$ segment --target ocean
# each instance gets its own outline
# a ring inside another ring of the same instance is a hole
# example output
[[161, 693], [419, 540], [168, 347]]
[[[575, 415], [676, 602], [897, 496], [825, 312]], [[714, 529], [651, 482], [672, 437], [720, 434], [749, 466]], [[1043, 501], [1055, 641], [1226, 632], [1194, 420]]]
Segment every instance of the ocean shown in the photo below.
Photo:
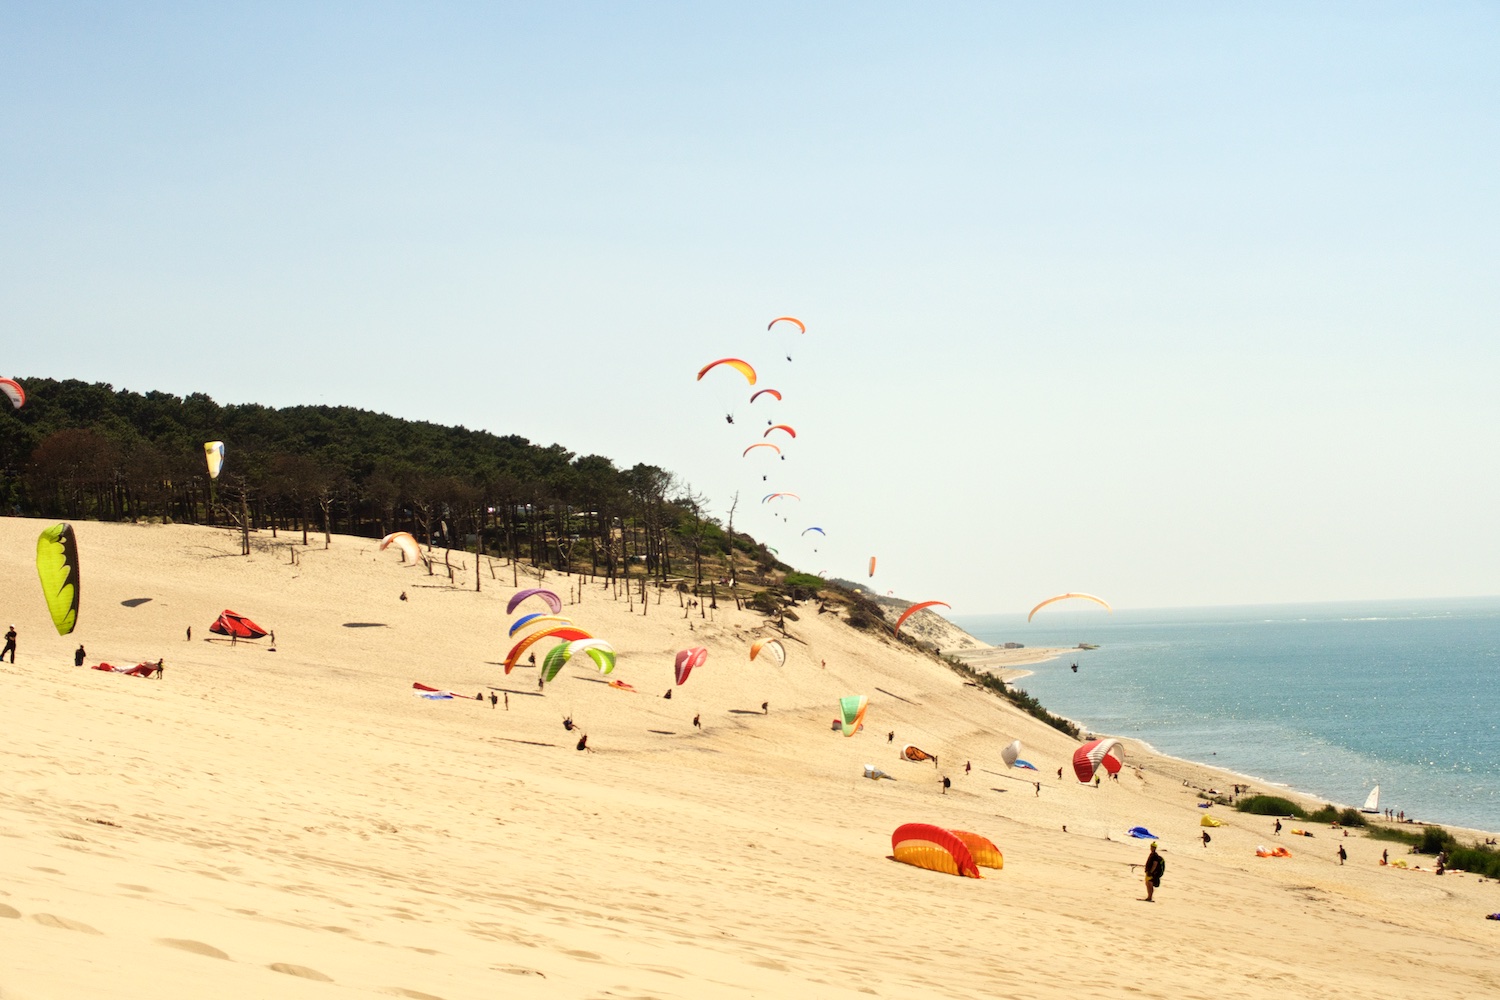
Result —
[[1019, 642], [1031, 647], [1097, 645], [1030, 668], [1036, 673], [1014, 683], [1050, 709], [1095, 732], [1140, 739], [1164, 754], [1200, 761], [1318, 796], [1339, 805], [1361, 806], [1373, 785], [1381, 786], [1380, 805], [1431, 822], [1500, 831], [1500, 597], [1106, 612], [1080, 601], [1042, 609], [1030, 625], [1023, 614], [956, 616], [953, 622], [987, 643]]

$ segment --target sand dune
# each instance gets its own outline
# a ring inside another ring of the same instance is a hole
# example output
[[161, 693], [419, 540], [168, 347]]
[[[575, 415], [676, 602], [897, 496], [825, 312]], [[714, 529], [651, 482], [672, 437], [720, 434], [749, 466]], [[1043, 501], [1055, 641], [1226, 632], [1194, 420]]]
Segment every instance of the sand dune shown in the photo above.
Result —
[[[237, 538], [208, 528], [78, 524], [85, 605], [77, 634], [59, 639], [47, 619], [30, 560], [41, 521], [0, 518], [1, 612], [22, 634], [18, 664], [0, 666], [0, 950], [0, 998], [71, 997], [760, 997], [1347, 996], [1483, 996], [1500, 988], [1493, 960], [1500, 884], [1377, 867], [1381, 844], [1348, 837], [1349, 865], [1337, 866], [1333, 831], [1287, 840], [1292, 859], [1256, 859], [1271, 823], [1214, 809], [1227, 823], [1201, 848], [1194, 785], [1229, 784], [1228, 775], [1131, 750], [1143, 768], [1097, 790], [1055, 776], [1076, 744], [963, 682], [935, 660], [807, 609], [791, 627], [785, 668], [746, 659], [749, 640], [772, 632], [762, 616], [723, 605], [709, 619], [685, 616], [674, 593], [633, 613], [598, 583], [548, 574], [575, 623], [616, 645], [624, 693], [575, 663], [541, 694], [532, 668], [502, 673], [511, 571], [498, 563], [474, 593], [472, 554], [458, 586], [399, 563], [369, 540], [337, 537], [328, 551], [259, 539], [253, 556], [239, 558]], [[909, 820], [977, 830], [1000, 844], [1007, 866], [981, 882], [938, 875], [889, 861], [891, 830]], [[1136, 823], [1160, 833], [1169, 868], [1156, 904], [1140, 902], [1143, 843], [1122, 837]], [[277, 644], [205, 642], [208, 624], [227, 606], [276, 631]], [[161, 681], [73, 668], [71, 651], [81, 639], [91, 664], [166, 660]], [[869, 694], [868, 730], [847, 739], [829, 730], [839, 695]], [[1041, 768], [1041, 792], [1000, 764], [1000, 747], [1018, 737]], [[509, 706], [414, 698], [411, 682], [509, 697]], [[709, 647], [709, 662], [673, 693], [671, 654], [690, 643]], [[905, 741], [939, 753], [941, 768], [896, 759]], [[588, 733], [593, 754], [576, 752], [564, 715]], [[899, 780], [863, 781], [867, 761]]]

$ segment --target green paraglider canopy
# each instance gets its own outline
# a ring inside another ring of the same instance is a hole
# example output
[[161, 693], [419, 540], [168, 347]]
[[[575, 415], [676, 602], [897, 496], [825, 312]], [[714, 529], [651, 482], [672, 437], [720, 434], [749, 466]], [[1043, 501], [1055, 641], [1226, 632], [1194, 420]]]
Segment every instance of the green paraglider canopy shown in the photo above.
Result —
[[68, 635], [76, 627], [80, 596], [79, 562], [74, 531], [70, 524], [60, 523], [42, 530], [37, 543], [36, 567], [51, 617], [59, 635]]

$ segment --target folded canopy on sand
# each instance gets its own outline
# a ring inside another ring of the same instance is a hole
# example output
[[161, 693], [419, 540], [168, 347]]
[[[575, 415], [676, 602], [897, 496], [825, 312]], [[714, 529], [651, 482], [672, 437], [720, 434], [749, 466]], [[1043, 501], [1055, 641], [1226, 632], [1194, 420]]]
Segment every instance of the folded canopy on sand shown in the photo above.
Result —
[[892, 853], [896, 860], [913, 866], [960, 876], [982, 878], [970, 849], [954, 832], [931, 824], [909, 823], [897, 828], [892, 835]]
[[1221, 821], [1210, 815], [1204, 814], [1200, 820], [1200, 826], [1205, 827], [1220, 827], [1224, 825]]
[[210, 631], [216, 634], [229, 636], [241, 639], [258, 639], [269, 634], [249, 619], [230, 610], [226, 609], [210, 627]]
[[1126, 833], [1130, 836], [1137, 839], [1143, 839], [1157, 840], [1161, 839], [1151, 832], [1146, 828], [1141, 826], [1136, 826], [1129, 829]]

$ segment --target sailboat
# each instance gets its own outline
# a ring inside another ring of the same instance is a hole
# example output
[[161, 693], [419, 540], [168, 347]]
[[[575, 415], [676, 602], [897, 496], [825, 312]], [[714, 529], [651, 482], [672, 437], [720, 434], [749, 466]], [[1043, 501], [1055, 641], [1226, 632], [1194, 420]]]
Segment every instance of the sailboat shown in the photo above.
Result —
[[1369, 794], [1361, 810], [1362, 813], [1375, 814], [1379, 813], [1379, 802], [1380, 788], [1377, 784]]

